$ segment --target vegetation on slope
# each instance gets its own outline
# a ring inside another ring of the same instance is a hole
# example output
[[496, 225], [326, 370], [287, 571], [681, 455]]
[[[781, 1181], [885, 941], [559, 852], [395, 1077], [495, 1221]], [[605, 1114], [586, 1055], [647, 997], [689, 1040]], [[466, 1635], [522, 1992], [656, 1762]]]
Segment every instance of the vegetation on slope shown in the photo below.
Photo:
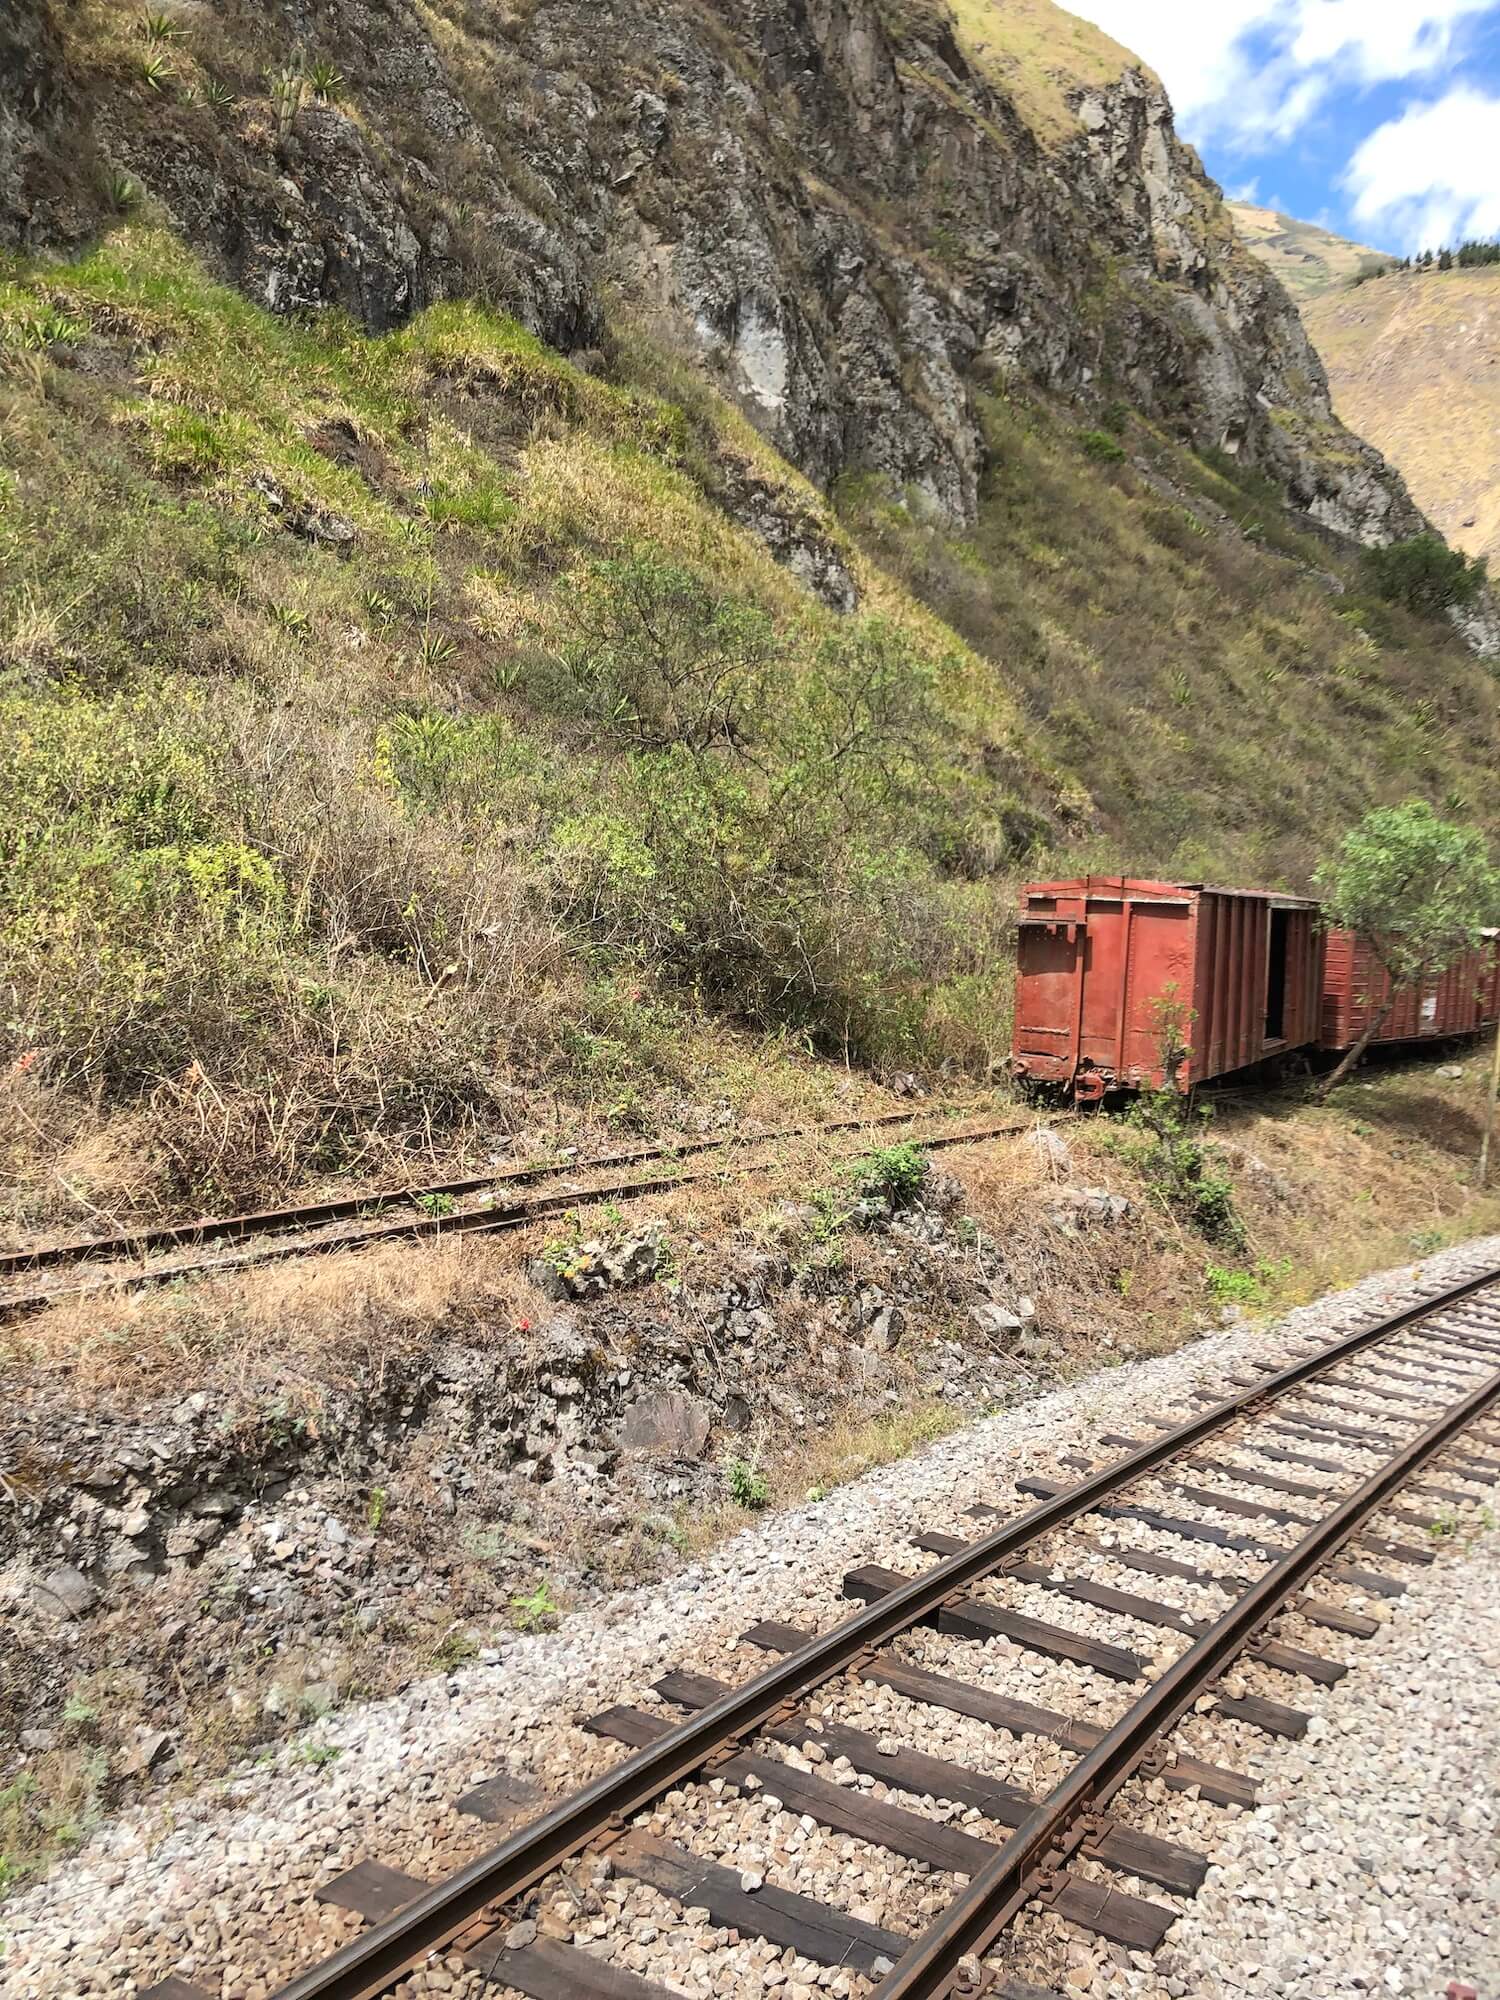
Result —
[[[335, 318], [288, 325], [218, 288], [160, 231], [133, 225], [83, 263], [11, 275], [4, 291], [3, 659], [4, 925], [11, 1057], [51, 1085], [117, 1102], [149, 1091], [182, 1199], [233, 1199], [286, 1177], [353, 1165], [368, 1145], [444, 1142], [500, 1116], [505, 1086], [563, 1079], [577, 1097], [628, 1101], [641, 1078], [692, 1074], [682, 1019], [702, 1006], [873, 1059], [946, 1044], [941, 989], [996, 953], [962, 863], [984, 845], [994, 795], [979, 773], [1007, 739], [1004, 699], [951, 637], [875, 578], [859, 614], [835, 617], [710, 503], [688, 467], [696, 447], [681, 409], [569, 368], [512, 325], [460, 304], [434, 308], [401, 334], [369, 342]], [[752, 467], [765, 454], [721, 411], [715, 450]], [[793, 474], [771, 472], [792, 517], [821, 509]], [[963, 1027], [949, 1053], [986, 1059]], [[637, 983], [655, 975], [675, 997], [659, 1003]]]
[[[1302, 881], [1311, 855], [1368, 803], [1415, 790], [1488, 823], [1491, 680], [1438, 627], [1337, 589], [1326, 553], [1230, 462], [1211, 468], [1120, 413], [1121, 445], [1020, 397], [986, 404], [994, 462], [978, 528], [949, 534], [868, 481], [841, 495], [842, 521], [692, 374], [641, 344], [621, 340], [599, 376], [568, 365], [509, 322], [456, 302], [372, 341], [335, 316], [277, 321], [216, 284], [157, 226], [133, 219], [87, 258], [0, 271], [0, 825], [11, 1178], [33, 1223], [90, 1209], [235, 1203], [312, 1179], [490, 1143], [552, 1091], [568, 1111], [650, 1124], [685, 1095], [744, 1094], [724, 1022], [867, 1061], [994, 1071], [1006, 1049], [1008, 914], [1022, 873], [1089, 860]], [[793, 547], [848, 570], [859, 608], [831, 611], [727, 512], [748, 491]], [[88, 1105], [104, 1120], [90, 1156], [76, 1152]]]
[[1493, 359], [1500, 322], [1500, 267], [1476, 267], [1393, 273], [1377, 283], [1330, 291], [1303, 309], [1305, 325], [1326, 366], [1337, 412], [1345, 422], [1376, 445], [1398, 466], [1418, 503], [1454, 544], [1474, 556], [1500, 557], [1500, 383]]
[[1230, 201], [1225, 206], [1246, 245], [1275, 275], [1300, 307], [1359, 278], [1388, 269], [1393, 261], [1389, 254], [1352, 242], [1318, 226], [1248, 202]]
[[1496, 710], [1493, 676], [1435, 624], [1383, 599], [1367, 566], [1290, 519], [1273, 485], [1226, 456], [1193, 456], [1122, 411], [1117, 456], [1106, 433], [1075, 433], [1062, 415], [1021, 398], [993, 395], [984, 403], [991, 462], [976, 529], [959, 535], [922, 522], [874, 488], [850, 492], [845, 511], [850, 529], [999, 671], [1036, 739], [1077, 778], [1076, 798], [1093, 801], [1054, 848], [1070, 862], [1306, 887], [1318, 854], [1375, 799], [1421, 794], [1481, 826], [1494, 825]]

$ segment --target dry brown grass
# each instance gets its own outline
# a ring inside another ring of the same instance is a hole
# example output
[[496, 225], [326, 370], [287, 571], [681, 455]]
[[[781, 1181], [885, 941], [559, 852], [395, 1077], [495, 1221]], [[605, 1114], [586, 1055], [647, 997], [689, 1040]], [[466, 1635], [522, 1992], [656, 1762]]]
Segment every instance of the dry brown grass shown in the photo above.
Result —
[[1492, 365], [1500, 316], [1500, 268], [1470, 267], [1445, 272], [1399, 273], [1360, 286], [1330, 291], [1303, 307], [1308, 330], [1327, 368], [1336, 411], [1343, 421], [1386, 453], [1405, 478], [1417, 502], [1452, 541], [1470, 555], [1500, 558], [1500, 483], [1496, 471], [1495, 437], [1500, 426], [1500, 388]]
[[543, 1304], [523, 1276], [525, 1249], [519, 1239], [501, 1237], [382, 1245], [360, 1253], [312, 1257], [183, 1282], [67, 1300], [0, 1331], [4, 1363], [83, 1403], [211, 1385], [233, 1403], [275, 1395], [289, 1407], [312, 1411], [322, 1408], [331, 1392], [378, 1389], [385, 1370], [442, 1331], [534, 1321]]
[[[1066, 1122], [1071, 1183], [1105, 1186], [1134, 1202], [1130, 1223], [1065, 1238], [1046, 1220], [1048, 1188], [1060, 1175], [1033, 1146], [1013, 1140], [978, 1142], [937, 1152], [933, 1163], [962, 1183], [968, 1260], [951, 1262], [927, 1294], [905, 1298], [913, 1339], [967, 1333], [950, 1285], [998, 1266], [1007, 1290], [1033, 1297], [1060, 1376], [1174, 1345], [1215, 1312], [1210, 1268], [1258, 1270], [1255, 1307], [1291, 1304], [1462, 1237], [1500, 1228], [1500, 1192], [1480, 1196], [1471, 1185], [1483, 1090], [1476, 1058], [1456, 1084], [1432, 1068], [1376, 1071], [1321, 1109], [1289, 1096], [1223, 1104], [1212, 1132], [1229, 1159], [1248, 1242], [1243, 1258], [1210, 1244], [1168, 1208], [1117, 1153], [1111, 1120]], [[891, 1136], [854, 1134], [837, 1143], [807, 1137], [684, 1161], [682, 1185], [632, 1201], [580, 1194], [575, 1209], [511, 1233], [461, 1236], [290, 1260], [143, 1289], [90, 1295], [0, 1328], [0, 1360], [43, 1391], [83, 1405], [209, 1386], [239, 1408], [279, 1402], [314, 1414], [337, 1392], [378, 1390], [386, 1372], [441, 1335], [527, 1344], [556, 1309], [530, 1285], [525, 1268], [551, 1238], [608, 1236], [658, 1221], [686, 1294], [714, 1285], [730, 1245], [770, 1239], [778, 1209], [838, 1183], [841, 1165]], [[890, 1279], [883, 1239], [841, 1229], [821, 1243], [814, 1225], [789, 1247], [817, 1288], [837, 1294]], [[865, 1453], [868, 1444], [834, 1431], [777, 1485], [778, 1498], [838, 1475], [824, 1470]], [[705, 1335], [701, 1363], [709, 1371], [736, 1365], [714, 1355]]]
[[554, 1309], [525, 1278], [526, 1265], [552, 1237], [605, 1235], [654, 1219], [664, 1222], [677, 1267], [689, 1281], [706, 1276], [725, 1241], [758, 1227], [775, 1203], [801, 1198], [843, 1159], [857, 1157], [868, 1141], [857, 1131], [830, 1143], [810, 1138], [744, 1145], [683, 1163], [684, 1185], [628, 1204], [628, 1216], [606, 1195], [580, 1194], [574, 1208], [514, 1232], [470, 1234], [297, 1258], [129, 1290], [108, 1290], [62, 1301], [39, 1314], [0, 1327], [0, 1361], [81, 1404], [109, 1395], [133, 1398], [209, 1384], [238, 1402], [275, 1395], [300, 1409], [317, 1410], [333, 1391], [378, 1387], [383, 1371], [437, 1335], [511, 1333], [521, 1345]]

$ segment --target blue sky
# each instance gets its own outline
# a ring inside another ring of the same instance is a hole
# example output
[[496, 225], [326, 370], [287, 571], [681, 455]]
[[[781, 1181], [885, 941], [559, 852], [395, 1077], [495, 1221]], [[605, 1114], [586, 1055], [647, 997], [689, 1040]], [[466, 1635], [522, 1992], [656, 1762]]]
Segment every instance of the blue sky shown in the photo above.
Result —
[[1406, 253], [1475, 235], [1500, 235], [1500, 0], [1062, 0], [1070, 11], [1098, 24], [1157, 69], [1173, 98], [1180, 132], [1200, 149], [1208, 169], [1230, 193], [1314, 221], [1373, 247]]

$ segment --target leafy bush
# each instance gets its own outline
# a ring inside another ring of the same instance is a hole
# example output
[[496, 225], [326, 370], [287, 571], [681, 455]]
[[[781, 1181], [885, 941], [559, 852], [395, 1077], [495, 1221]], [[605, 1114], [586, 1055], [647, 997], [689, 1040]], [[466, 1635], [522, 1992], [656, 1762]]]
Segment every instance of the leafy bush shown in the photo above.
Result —
[[1107, 464], [1117, 463], [1124, 460], [1127, 454], [1120, 442], [1106, 430], [1092, 429], [1079, 433], [1079, 443], [1086, 456], [1095, 461]]
[[1191, 1052], [1187, 1037], [1193, 1018], [1169, 987], [1152, 1005], [1162, 1081], [1159, 1087], [1144, 1089], [1123, 1116], [1121, 1150], [1137, 1168], [1160, 1203], [1189, 1221], [1206, 1239], [1238, 1249], [1244, 1244], [1244, 1229], [1234, 1205], [1233, 1187], [1220, 1158], [1199, 1135], [1213, 1117], [1210, 1106], [1194, 1108], [1176, 1081]]
[[1205, 1267], [1204, 1278], [1209, 1291], [1216, 1303], [1258, 1306], [1266, 1304], [1276, 1284], [1290, 1276], [1292, 1265], [1290, 1258], [1278, 1260], [1261, 1259], [1250, 1269], [1238, 1269], [1211, 1264]]
[[1469, 560], [1460, 550], [1450, 549], [1436, 533], [1425, 532], [1417, 536], [1364, 552], [1363, 563], [1379, 596], [1424, 616], [1440, 616], [1451, 608], [1471, 605], [1488, 579], [1485, 558]]
[[[964, 817], [963, 783], [945, 762], [937, 694], [942, 665], [913, 654], [905, 637], [879, 618], [856, 619], [818, 639], [776, 642], [763, 615], [696, 577], [649, 557], [595, 568], [581, 586], [582, 612], [570, 612], [554, 660], [564, 670], [553, 695], [591, 725], [597, 741], [628, 746], [616, 787], [594, 809], [567, 817], [555, 830], [558, 883], [567, 920], [601, 943], [630, 939], [648, 967], [689, 982], [708, 999], [760, 1024], [805, 1026], [825, 1045], [865, 1055], [910, 1051], [920, 1038], [921, 1007], [907, 996], [913, 981], [954, 965], [961, 945], [945, 911], [939, 860], [955, 849]], [[776, 700], [764, 697], [771, 660], [777, 659]]]
[[769, 1485], [763, 1473], [746, 1461], [736, 1458], [727, 1467], [727, 1481], [730, 1493], [735, 1502], [749, 1511], [761, 1511], [769, 1502]]
[[909, 1207], [916, 1201], [926, 1182], [928, 1171], [927, 1157], [921, 1146], [913, 1142], [903, 1142], [894, 1146], [875, 1151], [853, 1166], [851, 1174], [856, 1190], [862, 1197], [887, 1199], [897, 1210]]
[[718, 590], [692, 569], [651, 552], [593, 564], [558, 602], [551, 660], [557, 672], [556, 697], [591, 723], [597, 736], [637, 751], [662, 752], [680, 746], [696, 754], [740, 748], [754, 732], [780, 651], [772, 622], [762, 610]]

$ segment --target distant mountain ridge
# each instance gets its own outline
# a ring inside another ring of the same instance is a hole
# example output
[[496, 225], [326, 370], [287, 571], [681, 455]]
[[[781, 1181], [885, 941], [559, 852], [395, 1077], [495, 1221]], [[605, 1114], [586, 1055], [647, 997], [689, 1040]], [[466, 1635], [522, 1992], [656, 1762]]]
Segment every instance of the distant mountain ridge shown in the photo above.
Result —
[[1349, 241], [1317, 225], [1304, 222], [1280, 212], [1241, 201], [1229, 201], [1226, 206], [1244, 243], [1278, 278], [1299, 306], [1370, 272], [1389, 265], [1391, 254]]
[[1303, 320], [1327, 370], [1335, 408], [1342, 421], [1381, 450], [1402, 472], [1417, 502], [1455, 546], [1500, 568], [1500, 265], [1397, 273], [1374, 282], [1324, 292], [1303, 302]]

